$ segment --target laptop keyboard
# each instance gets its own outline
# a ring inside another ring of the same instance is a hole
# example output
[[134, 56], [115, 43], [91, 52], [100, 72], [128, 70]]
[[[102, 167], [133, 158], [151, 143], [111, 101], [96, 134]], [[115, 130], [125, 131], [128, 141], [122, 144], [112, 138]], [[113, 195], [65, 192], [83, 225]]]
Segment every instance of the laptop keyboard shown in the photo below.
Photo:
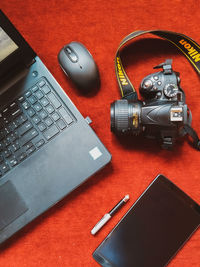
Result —
[[1, 177], [10, 170], [35, 152], [64, 130], [71, 126], [76, 120], [72, 113], [69, 110], [62, 102], [62, 100], [57, 96], [46, 78], [42, 78], [39, 82], [29, 89], [22, 95], [17, 98], [0, 112], [0, 177]]

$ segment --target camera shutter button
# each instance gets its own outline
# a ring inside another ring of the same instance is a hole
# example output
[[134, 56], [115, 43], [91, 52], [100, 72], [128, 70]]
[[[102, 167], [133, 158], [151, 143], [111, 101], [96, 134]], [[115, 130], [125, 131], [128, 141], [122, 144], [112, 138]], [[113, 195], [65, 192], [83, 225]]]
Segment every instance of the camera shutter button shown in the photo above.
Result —
[[142, 88], [145, 89], [151, 89], [153, 86], [153, 84], [151, 80], [149, 79], [147, 80], [145, 80], [142, 85]]

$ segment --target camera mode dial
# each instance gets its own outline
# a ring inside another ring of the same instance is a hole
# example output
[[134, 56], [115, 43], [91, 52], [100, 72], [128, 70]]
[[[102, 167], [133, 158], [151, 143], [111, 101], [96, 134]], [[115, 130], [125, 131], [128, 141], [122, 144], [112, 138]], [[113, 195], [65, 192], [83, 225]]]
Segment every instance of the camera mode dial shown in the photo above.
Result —
[[171, 98], [176, 96], [178, 92], [178, 88], [176, 84], [167, 84], [164, 89], [164, 93], [166, 97]]

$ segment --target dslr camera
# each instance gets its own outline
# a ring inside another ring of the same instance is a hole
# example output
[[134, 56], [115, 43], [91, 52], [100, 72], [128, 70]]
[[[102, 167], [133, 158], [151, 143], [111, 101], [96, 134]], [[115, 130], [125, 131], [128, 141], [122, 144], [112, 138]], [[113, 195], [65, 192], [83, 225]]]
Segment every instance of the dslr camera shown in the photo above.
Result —
[[153, 68], [156, 69], [162, 68], [161, 71], [148, 75], [142, 80], [139, 91], [143, 98], [143, 100], [131, 100], [123, 98], [112, 103], [111, 106], [111, 131], [117, 134], [123, 134], [130, 133], [134, 135], [138, 135], [142, 133], [145, 137], [157, 139], [161, 144], [164, 149], [171, 149], [178, 138], [186, 134], [184, 127], [186, 125], [191, 125], [191, 113], [185, 102], [185, 95], [180, 86], [180, 78], [178, 72], [173, 71], [172, 66], [172, 60], [168, 59], [163, 63]]

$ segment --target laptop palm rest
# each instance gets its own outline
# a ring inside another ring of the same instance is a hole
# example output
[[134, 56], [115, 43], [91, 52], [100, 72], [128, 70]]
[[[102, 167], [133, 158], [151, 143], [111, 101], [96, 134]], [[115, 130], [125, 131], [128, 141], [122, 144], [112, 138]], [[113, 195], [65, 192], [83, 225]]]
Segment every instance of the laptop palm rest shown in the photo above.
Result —
[[1, 213], [0, 220], [0, 231], [28, 210], [28, 208], [24, 201], [17, 191], [14, 185], [9, 181], [0, 186], [0, 215]]

